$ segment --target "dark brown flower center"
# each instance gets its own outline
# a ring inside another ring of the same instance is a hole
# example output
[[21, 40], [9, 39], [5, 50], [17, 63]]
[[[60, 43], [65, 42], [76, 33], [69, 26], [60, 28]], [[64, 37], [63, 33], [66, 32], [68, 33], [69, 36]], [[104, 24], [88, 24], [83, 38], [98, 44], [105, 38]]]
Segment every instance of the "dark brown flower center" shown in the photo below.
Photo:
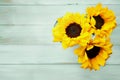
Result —
[[91, 59], [95, 57], [99, 54], [100, 50], [100, 47], [94, 46], [92, 49], [88, 50], [86, 50], [87, 55], [89, 59]]
[[66, 29], [66, 33], [68, 37], [74, 38], [80, 35], [82, 29], [80, 25], [76, 23], [73, 23], [69, 25]]
[[101, 29], [104, 23], [104, 21], [101, 17], [100, 15], [96, 16], [93, 16], [96, 21], [95, 27], [98, 29]]

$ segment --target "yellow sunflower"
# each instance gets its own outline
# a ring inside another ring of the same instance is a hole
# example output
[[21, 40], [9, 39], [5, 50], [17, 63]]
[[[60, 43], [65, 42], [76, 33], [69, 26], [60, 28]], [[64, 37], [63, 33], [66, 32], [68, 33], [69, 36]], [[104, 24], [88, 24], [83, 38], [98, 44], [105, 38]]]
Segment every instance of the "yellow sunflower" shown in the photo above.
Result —
[[106, 61], [109, 57], [112, 52], [112, 45], [110, 41], [110, 39], [106, 39], [106, 40], [103, 38], [96, 38], [93, 40], [91, 40], [87, 46], [81, 46], [78, 48], [74, 50], [75, 54], [77, 54], [78, 58], [78, 62], [82, 64], [81, 67], [85, 69], [89, 68], [90, 70], [94, 69], [95, 70], [99, 70], [100, 68], [100, 66], [104, 66], [106, 62]]
[[88, 44], [86, 43], [89, 42], [90, 38], [90, 35], [89, 30], [91, 26], [90, 25], [88, 21], [85, 17], [84, 14], [82, 15], [79, 13], [66, 13], [63, 17], [59, 18], [58, 17], [57, 23], [56, 23], [54, 28], [52, 30], [53, 35], [54, 39], [53, 41], [56, 42], [61, 42], [64, 49], [65, 48], [67, 48], [75, 45], [77, 44], [84, 45]]
[[92, 32], [100, 36], [105, 36], [106, 37], [107, 36], [108, 37], [116, 26], [116, 22], [115, 18], [116, 18], [113, 11], [108, 9], [107, 7], [102, 7], [102, 3], [101, 5], [100, 3], [95, 6], [97, 7], [88, 7], [86, 11], [87, 11], [87, 14], [90, 19], [90, 23], [92, 27], [94, 32]]

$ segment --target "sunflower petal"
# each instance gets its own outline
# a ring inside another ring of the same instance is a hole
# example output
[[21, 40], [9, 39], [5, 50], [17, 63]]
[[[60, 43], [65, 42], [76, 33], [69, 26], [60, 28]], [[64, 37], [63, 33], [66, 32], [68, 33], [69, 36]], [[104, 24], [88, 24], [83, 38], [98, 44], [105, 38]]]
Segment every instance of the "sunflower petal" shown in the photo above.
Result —
[[96, 57], [96, 59], [99, 65], [104, 66], [105, 64], [105, 59], [99, 55]]
[[91, 61], [93, 69], [97, 70], [101, 69], [100, 68], [96, 60], [96, 58], [92, 59]]

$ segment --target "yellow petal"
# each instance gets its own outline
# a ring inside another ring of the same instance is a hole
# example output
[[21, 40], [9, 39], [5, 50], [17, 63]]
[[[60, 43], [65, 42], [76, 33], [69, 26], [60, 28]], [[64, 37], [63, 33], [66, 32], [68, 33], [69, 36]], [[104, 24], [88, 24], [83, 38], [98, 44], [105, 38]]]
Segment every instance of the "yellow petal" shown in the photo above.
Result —
[[85, 50], [86, 46], [80, 46], [80, 47], [74, 50], [74, 53], [78, 55], [79, 56], [84, 56], [85, 54]]
[[85, 61], [82, 65], [81, 67], [85, 69], [88, 68], [88, 61]]
[[105, 59], [106, 59], [110, 56], [109, 55], [106, 51], [102, 50], [101, 51], [99, 54], [101, 54], [101, 56]]
[[95, 46], [93, 45], [87, 45], [87, 50], [89, 50], [93, 48]]
[[100, 68], [97, 62], [96, 58], [92, 58], [94, 59], [91, 59], [91, 61], [93, 69], [97, 70], [101, 69]]
[[94, 18], [92, 16], [91, 18], [91, 22], [90, 22], [92, 26], [95, 26], [96, 22]]
[[99, 64], [99, 65], [104, 66], [105, 64], [105, 59], [103, 58], [99, 55], [95, 57], [97, 58], [96, 59]]
[[84, 63], [85, 61], [85, 60], [84, 56], [79, 57], [81, 56], [79, 56], [78, 59], [78, 63]]

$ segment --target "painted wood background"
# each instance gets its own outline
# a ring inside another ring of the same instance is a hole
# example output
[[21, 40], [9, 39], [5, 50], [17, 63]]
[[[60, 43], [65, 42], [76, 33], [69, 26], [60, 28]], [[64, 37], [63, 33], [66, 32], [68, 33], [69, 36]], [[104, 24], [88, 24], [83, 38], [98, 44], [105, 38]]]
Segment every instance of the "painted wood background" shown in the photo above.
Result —
[[[0, 80], [114, 80], [120, 80], [120, 57], [119, 59], [120, 53], [120, 36], [119, 38], [120, 30], [120, 0], [0, 0]], [[113, 53], [109, 59], [108, 58], [107, 64], [105, 67], [101, 67], [101, 71], [93, 71], [85, 70], [80, 68], [80, 64], [77, 64], [77, 57], [73, 53], [74, 48], [70, 48], [66, 50], [62, 49], [61, 44], [59, 43], [53, 43], [52, 40], [53, 39], [51, 31], [55, 22], [57, 18], [62, 16], [63, 15], [67, 12], [77, 12], [84, 13], [86, 8], [89, 6], [95, 5], [99, 2], [101, 2], [105, 5], [103, 6], [107, 6], [114, 11], [117, 17], [116, 16], [117, 23], [117, 27], [112, 34], [111, 39], [114, 45], [113, 48]]]

